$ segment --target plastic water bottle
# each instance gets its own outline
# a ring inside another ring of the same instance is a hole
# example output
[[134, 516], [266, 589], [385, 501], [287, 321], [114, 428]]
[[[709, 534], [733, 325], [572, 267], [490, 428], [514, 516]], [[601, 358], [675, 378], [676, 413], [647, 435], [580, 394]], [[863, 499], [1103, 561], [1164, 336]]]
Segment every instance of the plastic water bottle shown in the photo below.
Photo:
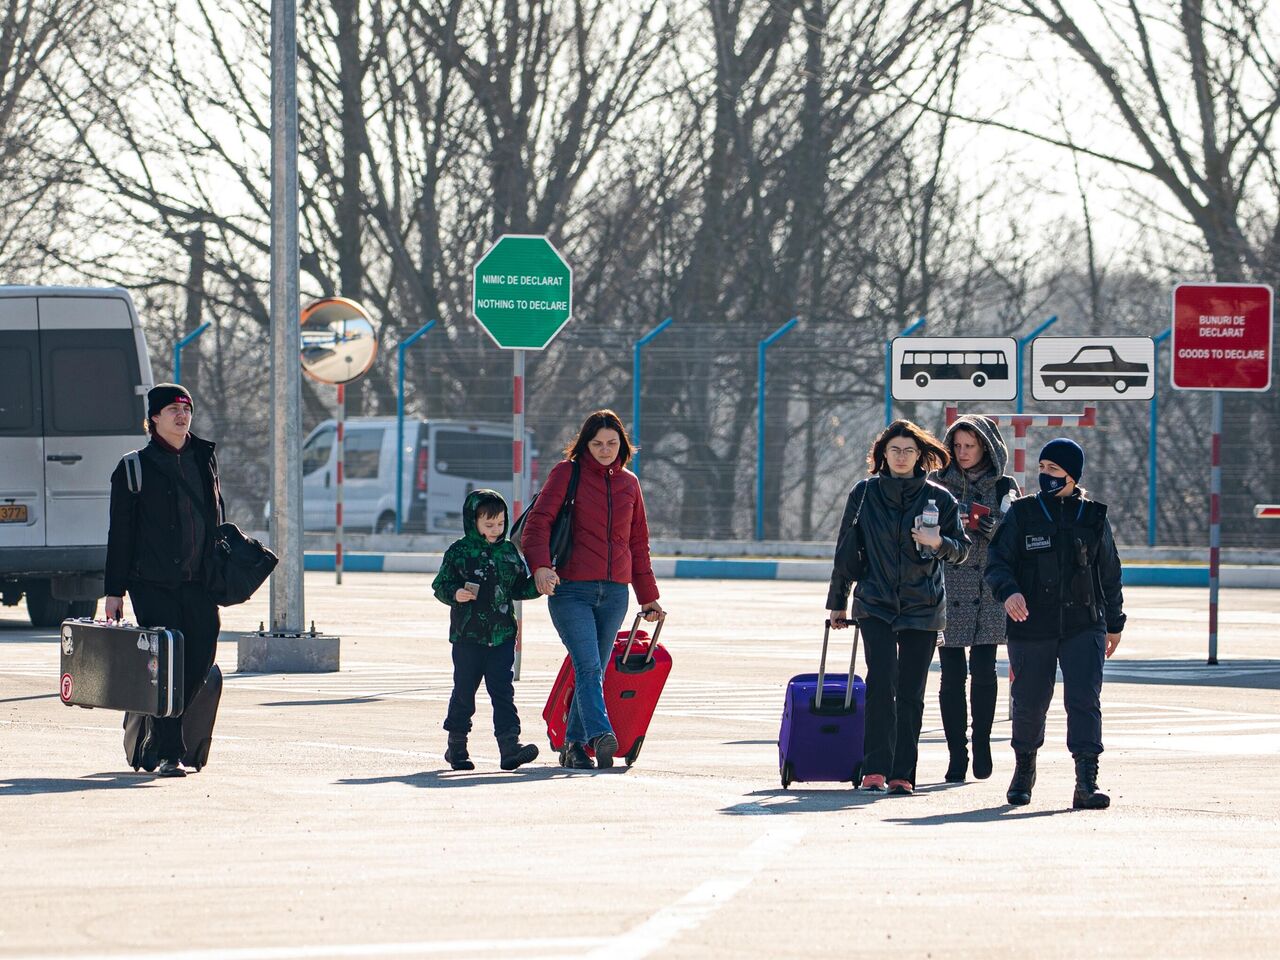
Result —
[[1006, 494], [999, 504], [999, 510], [1001, 514], [1007, 513], [1011, 508], [1013, 499], [1012, 494], [1012, 490]]
[[[937, 528], [939, 525], [939, 511], [935, 499], [929, 499], [926, 507], [922, 513], [921, 518], [921, 527]], [[920, 545], [918, 547], [919, 552], [922, 557], [929, 558], [934, 556], [934, 551], [930, 548]]]

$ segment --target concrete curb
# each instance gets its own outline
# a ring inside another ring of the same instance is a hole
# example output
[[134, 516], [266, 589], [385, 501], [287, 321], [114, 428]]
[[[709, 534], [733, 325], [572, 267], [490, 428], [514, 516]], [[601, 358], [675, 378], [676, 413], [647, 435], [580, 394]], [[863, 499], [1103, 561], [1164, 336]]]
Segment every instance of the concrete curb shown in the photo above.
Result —
[[[831, 572], [830, 561], [654, 557], [654, 573], [658, 578], [827, 581]], [[399, 572], [434, 573], [439, 570], [442, 553], [344, 553], [344, 570], [351, 572]], [[1130, 586], [1172, 586], [1207, 587], [1210, 580], [1207, 565], [1168, 565], [1130, 564], [1123, 566], [1123, 582]], [[1253, 566], [1223, 565], [1221, 573], [1221, 585], [1227, 587], [1280, 588], [1280, 566]], [[313, 571], [333, 571], [334, 553], [308, 552], [305, 556], [305, 569]]]

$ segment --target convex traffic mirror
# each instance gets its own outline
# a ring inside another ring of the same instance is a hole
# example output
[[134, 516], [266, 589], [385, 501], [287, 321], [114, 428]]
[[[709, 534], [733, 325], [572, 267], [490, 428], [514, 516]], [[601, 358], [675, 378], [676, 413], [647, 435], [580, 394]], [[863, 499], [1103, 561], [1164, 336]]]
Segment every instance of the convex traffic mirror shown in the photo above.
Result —
[[304, 308], [301, 317], [301, 363], [303, 371], [314, 380], [331, 385], [347, 384], [361, 377], [371, 368], [377, 353], [377, 333], [370, 315], [360, 304], [347, 298], [332, 297], [319, 300]]

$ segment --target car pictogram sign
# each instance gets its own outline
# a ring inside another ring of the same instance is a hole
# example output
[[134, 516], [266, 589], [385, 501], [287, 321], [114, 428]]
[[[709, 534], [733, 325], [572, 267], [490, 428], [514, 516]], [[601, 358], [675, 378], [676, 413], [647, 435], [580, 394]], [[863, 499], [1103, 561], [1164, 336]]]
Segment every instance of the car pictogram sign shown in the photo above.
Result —
[[1037, 337], [1031, 344], [1031, 388], [1033, 398], [1044, 401], [1149, 400], [1154, 396], [1155, 344], [1151, 338], [1133, 337], [1078, 338], [1070, 337]]

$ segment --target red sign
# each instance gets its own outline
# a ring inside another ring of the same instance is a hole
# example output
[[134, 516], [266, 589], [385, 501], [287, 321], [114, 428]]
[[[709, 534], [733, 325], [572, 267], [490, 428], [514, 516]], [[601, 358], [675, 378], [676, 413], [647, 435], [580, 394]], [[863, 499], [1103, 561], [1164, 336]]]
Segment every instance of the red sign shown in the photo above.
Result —
[[1183, 283], [1174, 288], [1171, 352], [1172, 358], [1171, 382], [1175, 388], [1193, 390], [1263, 391], [1270, 389], [1273, 339], [1273, 291], [1269, 286], [1260, 284], [1197, 284]]
[[64, 673], [61, 678], [60, 687], [60, 694], [62, 701], [68, 703], [71, 701], [73, 688], [73, 679], [70, 673]]

